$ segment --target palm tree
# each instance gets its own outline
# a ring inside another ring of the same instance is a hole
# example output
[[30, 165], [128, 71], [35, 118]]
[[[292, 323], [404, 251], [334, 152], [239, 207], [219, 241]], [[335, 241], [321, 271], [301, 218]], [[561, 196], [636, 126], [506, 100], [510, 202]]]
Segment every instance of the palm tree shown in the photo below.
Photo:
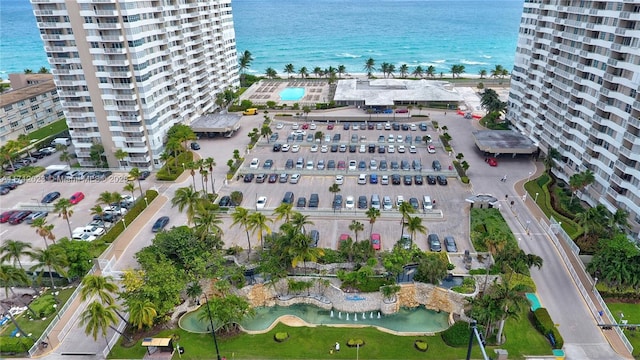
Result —
[[375, 67], [375, 61], [373, 58], [369, 58], [366, 62], [363, 69], [367, 72], [368, 79], [372, 77], [372, 72], [374, 71]]
[[270, 126], [266, 124], [262, 126], [260, 130], [260, 134], [262, 137], [267, 139], [267, 140], [269, 144], [269, 138], [270, 136], [273, 132]]
[[502, 311], [497, 337], [498, 344], [502, 344], [502, 333], [506, 319], [510, 317], [517, 318], [520, 311], [529, 303], [522, 295], [522, 291], [526, 291], [524, 285], [520, 284], [512, 286], [506, 280], [504, 282], [493, 286], [491, 294], [496, 301]]
[[286, 224], [284, 234], [285, 232], [285, 241], [288, 245], [288, 252], [292, 257], [292, 267], [295, 271], [297, 264], [301, 261], [303, 262], [303, 266], [305, 270], [305, 276], [306, 274], [306, 261], [315, 261], [320, 257], [324, 255], [324, 251], [320, 248], [310, 246], [311, 239], [301, 233], [293, 226]]
[[273, 79], [273, 78], [277, 77], [277, 71], [274, 69], [270, 67], [265, 70], [265, 74], [269, 79]]
[[427, 230], [427, 228], [422, 224], [422, 220], [420, 217], [416, 216], [409, 216], [408, 218], [407, 225], [407, 229], [411, 235], [412, 243], [415, 239], [415, 236], [417, 232], [421, 233], [422, 234], [426, 234]]
[[0, 262], [11, 262], [15, 266], [16, 262], [20, 269], [24, 269], [21, 263], [20, 258], [23, 256], [31, 256], [33, 253], [31, 244], [25, 242], [7, 239], [2, 247], [0, 247]]
[[73, 236], [70, 224], [70, 219], [73, 214], [72, 205], [69, 199], [65, 198], [60, 198], [54, 205], [54, 212], [58, 213], [59, 217], [62, 217], [67, 223], [70, 236], [71, 237]]
[[373, 231], [373, 226], [376, 221], [379, 216], [380, 218], [380, 210], [376, 209], [372, 207], [367, 210], [365, 214], [369, 220], [370, 226], [370, 235]]
[[147, 299], [129, 299], [127, 302], [127, 310], [130, 315], [129, 320], [130, 324], [137, 328], [138, 331], [145, 327], [150, 328], [154, 323], [154, 321], [157, 316], [157, 311], [155, 306], [152, 302]]
[[310, 216], [308, 215], [304, 215], [300, 212], [294, 211], [291, 217], [291, 225], [293, 225], [297, 231], [302, 231], [300, 232], [305, 233], [305, 225], [311, 225], [315, 224], [310, 220], [309, 221]]
[[217, 213], [212, 211], [205, 207], [203, 203], [199, 203], [195, 210], [195, 213], [193, 219], [195, 232], [200, 238], [203, 242], [209, 234], [215, 234], [221, 236], [223, 232], [220, 226], [223, 222]]
[[353, 231], [355, 235], [355, 241], [357, 244], [358, 240], [358, 234], [359, 232], [364, 230], [364, 225], [360, 222], [356, 220], [352, 220], [351, 224], [349, 226], [349, 230]]
[[195, 176], [196, 172], [194, 171], [199, 168], [198, 167], [197, 163], [193, 161], [190, 161], [185, 164], [186, 169], [188, 169], [192, 178], [193, 185], [192, 185], [195, 192], [196, 187]]
[[33, 261], [34, 260], [38, 262], [30, 268], [33, 271], [40, 271], [40, 277], [42, 274], [42, 270], [46, 269], [48, 271], [52, 287], [55, 288], [55, 285], [53, 277], [53, 270], [55, 270], [59, 275], [64, 276], [66, 275], [65, 267], [69, 264], [65, 253], [61, 248], [53, 247], [51, 248], [43, 249], [39, 249], [34, 252], [32, 256]]
[[33, 74], [33, 70], [28, 68], [26, 69], [24, 69], [24, 74]]
[[433, 65], [429, 65], [425, 71], [425, 72], [428, 77], [434, 78], [435, 76], [436, 69]]
[[236, 207], [234, 211], [231, 215], [232, 219], [233, 219], [232, 226], [239, 225], [243, 227], [246, 232], [247, 239], [248, 245], [248, 256], [250, 259], [251, 253], [251, 243], [249, 231], [250, 229], [249, 212], [246, 208], [240, 207]]
[[239, 68], [242, 74], [246, 73], [245, 72], [250, 66], [253, 59], [251, 52], [247, 50], [246, 50], [238, 57], [239, 63]]
[[129, 176], [135, 179], [137, 179], [138, 183], [138, 187], [140, 191], [141, 197], [142, 198], [144, 198], [143, 187], [142, 189], [141, 181], [141, 177], [142, 173], [140, 169], [136, 167], [133, 167], [129, 172]]
[[113, 276], [104, 276], [89, 274], [84, 277], [81, 283], [81, 289], [80, 294], [82, 302], [95, 295], [103, 302], [101, 303], [110, 305], [115, 303], [113, 295], [118, 293], [118, 287], [114, 282]]
[[418, 64], [412, 73], [413, 76], [417, 78], [422, 78], [424, 72], [423, 68], [419, 65]]
[[45, 248], [49, 248], [48, 247], [47, 239], [48, 240], [52, 241], [54, 245], [56, 238], [52, 231], [55, 225], [51, 224], [47, 224], [45, 218], [40, 218], [35, 220], [34, 220], [31, 226], [36, 229], [36, 233], [43, 238], [45, 244]]
[[40, 68], [38, 72], [40, 74], [47, 74], [49, 73], [49, 69], [43, 66], [43, 67]]
[[287, 73], [290, 78], [291, 76], [291, 74], [295, 73], [295, 70], [294, 65], [290, 63], [290, 64], [285, 65], [283, 72]]
[[[90, 209], [91, 213], [91, 215], [95, 215], [100, 217], [100, 219], [104, 219], [105, 212], [103, 207], [101, 205], [97, 204], [95, 206]], [[46, 241], [45, 242], [46, 244]]]
[[123, 187], [123, 191], [131, 192], [132, 198], [135, 198], [135, 196], [134, 192], [136, 188], [135, 184], [132, 182], [127, 182], [127, 184]]
[[307, 67], [302, 66], [298, 71], [299, 76], [300, 75], [302, 79], [307, 78], [309, 74]]
[[267, 234], [271, 234], [271, 229], [267, 224], [273, 221], [260, 212], [254, 212], [249, 215], [249, 222], [250, 228], [254, 234], [257, 232], [260, 243], [261, 249], [263, 246], [263, 233], [266, 231]]
[[484, 69], [482, 69], [479, 71], [480, 79], [484, 79], [482, 78], [486, 77], [487, 73], [488, 72]]
[[[163, 166], [166, 165], [167, 162], [170, 158], [171, 160], [171, 155], [166, 151], [164, 151], [160, 154], [159, 159], [163, 165]], [[168, 174], [172, 174], [171, 172], [171, 168], [170, 166], [166, 166], [165, 169], [167, 170]]]
[[214, 182], [213, 175], [214, 166], [216, 166], [216, 163], [213, 157], [207, 157], [204, 161], [204, 167], [205, 165], [208, 169], [210, 176], [211, 185], [212, 193], [215, 194]]
[[85, 327], [85, 334], [91, 334], [94, 340], [97, 340], [99, 330], [106, 341], [108, 347], [109, 345], [106, 337], [108, 328], [116, 329], [112, 325], [116, 325], [118, 321], [115, 314], [116, 305], [111, 305], [103, 306], [100, 302], [94, 301], [88, 305], [86, 309], [81, 314], [80, 325]]
[[[118, 160], [120, 166], [122, 167], [122, 160], [124, 160], [127, 156], [128, 158], [128, 153], [125, 151], [121, 149], [117, 149], [114, 153], [114, 157]], [[127, 164], [126, 166], [128, 166], [128, 161]]]
[[560, 159], [561, 155], [559, 151], [555, 148], [550, 147], [547, 154], [543, 161], [545, 166], [545, 170], [547, 174], [550, 174], [550, 171], [553, 167], [555, 163], [555, 160]]
[[389, 71], [390, 64], [386, 62], [383, 62], [380, 66], [379, 71], [382, 72], [384, 78], [386, 78]]
[[178, 207], [178, 210], [181, 212], [186, 209], [187, 219], [189, 224], [193, 222], [194, 215], [198, 206], [202, 200], [199, 193], [192, 187], [183, 187], [176, 190], [172, 199], [172, 207]]
[[[9, 290], [15, 296], [13, 288], [13, 284], [20, 284], [28, 282], [28, 277], [25, 271], [11, 266], [5, 265], [0, 264], [0, 282], [4, 283], [5, 291], [5, 297], [8, 298]], [[1, 309], [3, 313], [8, 313], [11, 320], [14, 325], [21, 335], [25, 337], [30, 337], [27, 333], [23, 331], [19, 324], [14, 317], [12, 312], [8, 311], [9, 309], [5, 309], [4, 306]], [[33, 310], [27, 305], [27, 306], [33, 314]]]
[[399, 213], [400, 212], [402, 216], [401, 223], [402, 227], [401, 232], [401, 237], [403, 233], [404, 235], [404, 227], [411, 213], [412, 214], [416, 212], [416, 211], [410, 203], [405, 201], [406, 202], [402, 202], [398, 208]]
[[491, 77], [496, 78], [501, 77], [504, 70], [504, 69], [502, 65], [495, 65], [495, 68], [490, 71]]
[[276, 215], [276, 221], [280, 220], [285, 219], [285, 223], [288, 223], [291, 216], [293, 212], [293, 208], [292, 204], [290, 204], [282, 203], [282, 204], [275, 208], [273, 214], [274, 215]]
[[409, 68], [407, 64], [402, 64], [399, 69], [401, 79], [402, 78], [406, 78], [406, 77], [409, 72]]
[[339, 78], [342, 78], [342, 75], [346, 73], [346, 69], [345, 65], [339, 65], [337, 69], [337, 73]]
[[66, 162], [68, 166], [71, 166], [71, 160], [73, 159], [73, 155], [71, 154], [67, 151], [63, 151], [60, 153], [59, 160], [62, 161]]

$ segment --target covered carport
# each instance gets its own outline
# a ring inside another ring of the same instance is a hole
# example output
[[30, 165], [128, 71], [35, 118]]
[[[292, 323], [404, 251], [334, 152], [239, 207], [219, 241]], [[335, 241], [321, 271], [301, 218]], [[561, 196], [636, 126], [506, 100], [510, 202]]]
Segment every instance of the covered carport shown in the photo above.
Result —
[[479, 150], [483, 152], [485, 156], [492, 156], [497, 157], [504, 154], [510, 154], [513, 158], [520, 154], [527, 155], [535, 155], [539, 154], [538, 146], [530, 139], [526, 136], [511, 130], [480, 130], [472, 132], [476, 146]]
[[191, 123], [191, 128], [198, 137], [207, 137], [211, 138], [219, 136], [230, 137], [240, 128], [240, 121], [243, 115], [224, 113], [217, 114], [210, 114], [202, 115]]

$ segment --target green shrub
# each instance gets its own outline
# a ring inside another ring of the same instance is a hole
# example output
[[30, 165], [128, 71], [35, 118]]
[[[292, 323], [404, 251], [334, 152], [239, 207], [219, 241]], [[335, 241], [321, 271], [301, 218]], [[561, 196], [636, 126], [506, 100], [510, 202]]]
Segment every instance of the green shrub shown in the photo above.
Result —
[[452, 290], [459, 293], [464, 294], [469, 294], [474, 292], [476, 287], [476, 283], [474, 278], [472, 277], [465, 277], [461, 286], [456, 286], [451, 289]]
[[447, 270], [451, 270], [455, 269], [455, 265], [451, 263], [450, 263], [448, 264], [447, 265]]
[[428, 349], [428, 344], [426, 341], [422, 340], [416, 340], [414, 343], [415, 348], [419, 351], [424, 352], [426, 352]]
[[184, 171], [183, 163], [185, 164], [193, 161], [193, 153], [190, 151], [182, 151], [176, 158], [172, 158], [168, 159], [162, 168], [158, 172], [156, 175], [156, 179], [162, 181], [175, 181]]
[[360, 347], [364, 346], [365, 342], [361, 339], [349, 339], [347, 342], [347, 346], [350, 347]]
[[277, 332], [274, 336], [274, 340], [277, 342], [282, 342], [288, 339], [289, 338], [289, 334], [286, 332]]
[[25, 353], [33, 346], [34, 342], [32, 339], [23, 337], [14, 337], [2, 336], [0, 342], [0, 353], [5, 354], [14, 354]]
[[550, 334], [552, 334], [555, 340], [555, 347], [553, 348], [560, 349], [563, 347], [564, 341], [552, 320], [546, 308], [541, 307], [535, 311], [530, 313], [530, 319], [534, 327], [542, 334], [546, 337]]
[[523, 285], [527, 290], [525, 291], [530, 292], [535, 292], [536, 290], [536, 286], [534, 282], [530, 276], [525, 275], [517, 273], [513, 273], [512, 275], [511, 273], [510, 285], [514, 287], [518, 286], [519, 285]]
[[470, 181], [468, 177], [467, 176], [463, 176], [462, 178], [461, 176], [461, 182], [465, 184], [469, 184]]
[[17, 178], [26, 178], [33, 177], [37, 175], [45, 170], [45, 168], [40, 166], [26, 166], [17, 170], [13, 173], [12, 177]]
[[[53, 295], [49, 294], [37, 299], [30, 304], [30, 308], [35, 312], [35, 316], [39, 319], [44, 318], [51, 314], [55, 312], [55, 307], [56, 301]], [[33, 315], [29, 310], [28, 314]]]
[[[145, 209], [146, 205], [145, 201], [139, 198], [136, 202], [134, 206], [126, 213], [124, 217], [124, 221], [127, 225], [134, 221], [137, 216]], [[108, 230], [106, 234], [102, 236], [101, 240], [106, 243], [110, 243], [114, 241], [124, 230], [124, 225], [121, 221], [116, 222], [112, 228]], [[151, 204], [154, 199], [158, 196], [158, 192], [154, 190], [147, 190], [145, 194], [148, 203]]]
[[454, 347], [462, 347], [467, 346], [470, 337], [471, 331], [470, 325], [467, 323], [462, 321], [458, 321], [446, 330], [441, 333], [441, 337], [444, 342], [449, 346]]

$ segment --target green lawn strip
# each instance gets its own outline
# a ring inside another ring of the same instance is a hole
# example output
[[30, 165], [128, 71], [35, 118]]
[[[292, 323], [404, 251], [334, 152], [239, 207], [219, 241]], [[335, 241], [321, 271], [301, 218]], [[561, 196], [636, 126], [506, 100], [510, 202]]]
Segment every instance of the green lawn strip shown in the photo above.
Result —
[[[615, 302], [607, 301], [607, 306], [618, 322], [620, 319], [620, 313], [624, 314], [624, 319], [627, 320], [629, 324], [640, 324], [640, 304], [634, 304]], [[636, 358], [640, 358], [640, 328], [634, 331], [624, 330], [626, 336], [634, 348], [633, 356]]]
[[472, 240], [474, 241], [474, 245], [478, 251], [487, 251], [486, 246], [475, 239], [474, 232], [478, 233], [482, 233], [486, 227], [486, 232], [490, 234], [501, 233], [506, 234], [509, 242], [515, 243], [516, 240], [511, 231], [511, 230], [498, 209], [494, 208], [490, 209], [481, 209], [475, 208], [471, 210], [471, 220]]
[[[506, 341], [500, 348], [507, 350], [510, 358], [517, 359], [522, 359], [526, 355], [552, 355], [552, 347], [545, 337], [534, 328], [528, 318], [529, 308], [527, 307], [520, 313], [518, 318], [511, 318], [506, 321], [504, 330], [504, 334]], [[490, 356], [494, 355], [492, 350]]]
[[555, 211], [551, 205], [551, 200], [549, 190], [545, 184], [548, 184], [548, 176], [544, 174], [539, 178], [530, 181], [524, 184], [525, 189], [528, 193], [528, 197], [532, 199], [536, 199], [536, 193], [538, 194], [536, 203], [547, 217], [548, 218], [554, 217], [558, 221], [562, 222], [562, 227], [568, 235], [575, 239], [581, 232], [580, 228], [576, 223]]
[[[17, 317], [16, 320], [21, 329], [27, 334], [31, 333], [33, 339], [38, 339], [47, 327], [55, 317], [55, 313], [51, 314], [44, 320], [29, 320], [29, 310], [27, 310]], [[58, 309], [60, 309], [66, 302], [75, 290], [75, 287], [67, 289], [60, 290], [58, 297]], [[15, 325], [10, 321], [0, 332], [0, 336], [9, 336], [15, 329]], [[44, 295], [52, 293], [50, 291], [44, 294]]]
[[29, 139], [38, 140], [43, 139], [50, 136], [56, 135], [68, 129], [65, 119], [61, 119], [51, 123], [43, 127], [28, 134]]

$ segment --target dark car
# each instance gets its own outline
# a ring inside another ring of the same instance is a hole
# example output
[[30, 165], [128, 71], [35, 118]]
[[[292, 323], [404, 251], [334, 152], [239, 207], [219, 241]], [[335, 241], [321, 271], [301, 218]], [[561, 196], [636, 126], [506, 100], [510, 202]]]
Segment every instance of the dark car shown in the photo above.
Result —
[[401, 127], [403, 131], [408, 131], [409, 129], [409, 125], [405, 123], [401, 125]]
[[428, 175], [426, 176], [427, 180], [427, 183], [430, 185], [435, 185], [436, 183], [436, 177], [433, 175]]
[[277, 141], [279, 137], [279, 134], [277, 133], [272, 133], [270, 136], [269, 142], [270, 141]]
[[336, 167], [335, 160], [328, 160], [327, 165], [327, 169], [331, 170], [336, 168], [334, 167]]
[[14, 225], [22, 223], [32, 212], [33, 211], [18, 211], [18, 212], [12, 215], [9, 219], [9, 223]]
[[367, 209], [368, 203], [367, 196], [362, 195], [358, 197], [358, 208], [361, 209]]
[[350, 124], [347, 122], [346, 121], [343, 125], [343, 129], [345, 130], [349, 130], [350, 128]]
[[416, 185], [422, 185], [423, 183], [423, 179], [422, 175], [415, 175], [414, 181]]
[[46, 195], [45, 195], [41, 201], [41, 203], [48, 204], [54, 201], [59, 198], [61, 194], [58, 192], [51, 192]]
[[11, 190], [8, 186], [0, 186], [0, 195], [4, 195], [8, 194]]
[[152, 232], [158, 232], [164, 229], [164, 227], [168, 224], [169, 220], [169, 217], [167, 216], [163, 216], [159, 218], [158, 218], [152, 227]]
[[41, 159], [45, 157], [46, 155], [45, 153], [38, 151], [31, 153], [31, 156], [37, 159]]
[[265, 169], [271, 169], [273, 165], [273, 161], [272, 159], [268, 159], [264, 162], [263, 167]]
[[399, 174], [393, 174], [392, 177], [392, 184], [395, 185], [400, 185], [401, 183], [401, 178]]
[[140, 174], [139, 178], [137, 179], [142, 180], [143, 180], [147, 179], [150, 175], [151, 174], [150, 171], [142, 171]]
[[278, 175], [274, 173], [272, 174], [270, 174], [268, 178], [268, 182], [271, 183], [276, 183], [278, 179]]
[[384, 145], [380, 145], [378, 148], [378, 153], [385, 153], [385, 147]]
[[439, 161], [437, 160], [433, 160], [432, 164], [432, 168], [436, 171], [441, 171], [441, 165]]
[[399, 170], [399, 165], [397, 161], [391, 161], [391, 162], [390, 166], [391, 170]]
[[116, 213], [104, 213], [106, 214], [99, 215], [95, 215], [93, 218], [93, 220], [97, 220], [105, 222], [115, 223], [117, 221], [117, 217]]
[[341, 139], [341, 134], [337, 133], [339, 134], [334, 134], [333, 138], [333, 142], [339, 142]]
[[18, 187], [18, 183], [9, 181], [7, 181], [0, 185], [2, 187], [10, 188], [8, 189], [13, 190], [17, 188]]
[[219, 204], [219, 206], [223, 207], [227, 207], [231, 205], [231, 200], [230, 196], [224, 196], [220, 199]]
[[447, 179], [446, 177], [442, 175], [438, 175], [437, 178], [437, 180], [438, 184], [443, 185], [447, 185], [448, 183]]
[[425, 122], [419, 124], [419, 126], [420, 130], [423, 131], [427, 131], [427, 123], [423, 123]]
[[366, 170], [366, 168], [367, 166], [365, 161], [359, 161], [358, 168], [360, 170]]
[[437, 234], [429, 234], [428, 237], [428, 242], [430, 251], [440, 252], [442, 248], [441, 249], [441, 244], [439, 238]]
[[193, 141], [190, 145], [191, 149], [194, 150], [200, 150], [200, 145], [198, 143], [194, 142]]
[[351, 153], [355, 153], [357, 150], [356, 145], [350, 145], [349, 148], [349, 152]]
[[273, 147], [273, 151], [276, 152], [280, 152], [282, 148], [282, 145], [280, 144], [274, 144]]
[[299, 197], [297, 201], [297, 203], [296, 207], [301, 208], [302, 208], [306, 207], [306, 203], [307, 201], [305, 197]]
[[330, 151], [335, 153], [336, 152], [338, 151], [338, 145], [336, 144], [332, 144], [334, 145], [331, 145]]
[[387, 161], [385, 160], [381, 160], [379, 163], [379, 170], [384, 171], [386, 171], [388, 168]]
[[419, 206], [419, 202], [418, 202], [417, 198], [413, 197], [412, 196], [409, 200], [410, 205], [416, 210], [418, 210]]
[[315, 230], [311, 230], [309, 236], [311, 240], [309, 245], [311, 246], [309, 247], [316, 247], [318, 246], [319, 238], [319, 231], [314, 229]]
[[394, 131], [399, 131], [400, 129], [400, 124], [396, 123], [394, 123], [393, 122], [392, 127]]
[[412, 185], [412, 180], [413, 180], [412, 176], [408, 175], [405, 175], [404, 178], [404, 184], [407, 185]]
[[294, 165], [294, 163], [293, 159], [287, 159], [285, 166], [285, 169], [292, 169]]
[[332, 206], [334, 210], [343, 208], [342, 207], [342, 202], [343, 200], [342, 195], [338, 194], [337, 193], [334, 197], [333, 204]]
[[445, 248], [447, 252], [456, 252], [458, 251], [457, 246], [453, 237], [451, 236], [445, 236], [444, 239]]
[[245, 174], [243, 177], [244, 182], [246, 183], [250, 183], [252, 182], [254, 178], [254, 174]]
[[368, 147], [368, 153], [375, 153], [376, 149], [376, 148], [375, 144], [369, 144]]
[[308, 206], [310, 207], [308, 208], [317, 208], [319, 204], [319, 197], [317, 193], [313, 193], [310, 197]]

